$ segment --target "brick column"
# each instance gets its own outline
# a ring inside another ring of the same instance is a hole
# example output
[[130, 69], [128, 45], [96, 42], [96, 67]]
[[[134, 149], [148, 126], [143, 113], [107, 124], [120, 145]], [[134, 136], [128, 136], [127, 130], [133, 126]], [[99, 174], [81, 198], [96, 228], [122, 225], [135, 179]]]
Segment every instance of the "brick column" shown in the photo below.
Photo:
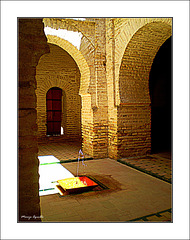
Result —
[[97, 107], [93, 107], [93, 127], [92, 132], [93, 140], [92, 145], [93, 143], [93, 157], [96, 158], [102, 158], [107, 157], [108, 143], [107, 139], [108, 135], [107, 130], [108, 132], [108, 121], [107, 117], [108, 111], [107, 92], [106, 71], [106, 40], [105, 35], [106, 31], [105, 26], [105, 22], [106, 20], [102, 18], [103, 19], [96, 19], [95, 22], [96, 23], [95, 28], [95, 61], [96, 95], [96, 101]]
[[49, 52], [49, 49], [45, 35], [44, 35], [42, 19], [26, 19], [22, 18], [18, 20], [19, 38], [19, 109], [18, 113], [19, 119], [19, 162], [18, 175], [19, 191], [18, 198], [19, 202], [18, 221], [41, 221], [40, 216], [39, 181], [39, 177], [38, 168], [39, 164], [38, 157], [37, 134], [37, 126], [36, 121], [37, 117], [36, 106], [36, 97], [35, 93], [36, 85], [36, 67], [41, 56], [45, 53]]
[[116, 97], [115, 76], [115, 66], [116, 62], [115, 57], [115, 38], [114, 23], [114, 19], [109, 18], [107, 19], [106, 20], [106, 66], [107, 72], [106, 70], [107, 83], [107, 87], [108, 107], [108, 157], [112, 158], [117, 159], [117, 153], [118, 149], [117, 142], [118, 138], [117, 133], [117, 116]]

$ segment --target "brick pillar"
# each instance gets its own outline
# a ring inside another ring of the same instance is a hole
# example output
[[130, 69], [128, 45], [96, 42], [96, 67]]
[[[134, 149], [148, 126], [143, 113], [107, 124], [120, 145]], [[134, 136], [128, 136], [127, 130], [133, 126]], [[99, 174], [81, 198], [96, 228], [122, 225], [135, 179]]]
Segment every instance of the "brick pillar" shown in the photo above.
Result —
[[106, 31], [105, 26], [105, 22], [106, 20], [102, 18], [103, 19], [96, 19], [95, 22], [96, 23], [95, 28], [95, 66], [96, 88], [96, 102], [97, 106], [93, 110], [93, 127], [92, 131], [93, 139], [93, 157], [96, 158], [102, 158], [107, 157], [108, 143], [107, 139], [108, 135], [107, 130], [108, 132], [108, 121], [107, 117], [108, 111], [107, 92], [106, 71], [106, 40], [105, 35]]
[[35, 93], [36, 85], [36, 67], [41, 56], [49, 51], [46, 38], [44, 34], [42, 19], [26, 19], [22, 18], [18, 20], [19, 34], [19, 110], [18, 114], [19, 118], [19, 171], [18, 175], [19, 179], [19, 200], [19, 204], [18, 221], [41, 221], [40, 216], [39, 182], [39, 177], [38, 168], [39, 164], [38, 157], [37, 134], [37, 126], [36, 121], [37, 117], [36, 106], [36, 97]]
[[117, 133], [117, 116], [116, 97], [115, 76], [115, 66], [116, 62], [115, 57], [115, 38], [114, 23], [114, 19], [110, 18], [106, 19], [106, 65], [107, 72], [106, 70], [107, 83], [107, 87], [108, 107], [108, 157], [115, 159], [117, 159], [118, 146], [117, 145], [118, 138]]

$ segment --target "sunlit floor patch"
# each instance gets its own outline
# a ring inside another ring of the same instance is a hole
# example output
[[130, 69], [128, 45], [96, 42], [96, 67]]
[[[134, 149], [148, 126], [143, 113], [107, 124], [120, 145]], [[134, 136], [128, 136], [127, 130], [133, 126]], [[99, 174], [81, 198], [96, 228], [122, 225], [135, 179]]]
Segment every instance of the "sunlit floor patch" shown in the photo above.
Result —
[[39, 169], [39, 176], [40, 174], [39, 183], [40, 187], [39, 191], [39, 195], [41, 196], [58, 193], [58, 189], [56, 188], [57, 182], [57, 180], [62, 179], [70, 178], [74, 177], [74, 175], [61, 165], [59, 160], [53, 156], [51, 155], [47, 156], [40, 156], [38, 157], [40, 162]]

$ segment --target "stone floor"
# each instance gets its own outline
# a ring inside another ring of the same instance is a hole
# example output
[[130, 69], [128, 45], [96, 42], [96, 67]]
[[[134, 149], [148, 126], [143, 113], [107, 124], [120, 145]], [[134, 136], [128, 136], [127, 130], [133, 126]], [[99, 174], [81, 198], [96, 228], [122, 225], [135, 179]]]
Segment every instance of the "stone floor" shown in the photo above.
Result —
[[[82, 150], [82, 146], [81, 142], [76, 142], [69, 141], [65, 142], [60, 142], [54, 143], [56, 142], [44, 143], [40, 143], [39, 146], [39, 156], [50, 155], [52, 155], [59, 159], [60, 161], [69, 160], [69, 159], [71, 160], [78, 159], [79, 151], [81, 148]], [[86, 158], [89, 158], [90, 156], [84, 154], [85, 159]]]
[[172, 167], [171, 154], [167, 152], [163, 152], [163, 153], [152, 154], [150, 155], [138, 157], [131, 158], [127, 158], [119, 159], [120, 162], [139, 170], [158, 178], [159, 178], [166, 181], [170, 183], [172, 182]]
[[[80, 162], [79, 174], [91, 176], [108, 188], [77, 194], [61, 196], [56, 194], [40, 197], [41, 205], [42, 222], [132, 222], [172, 222], [172, 203], [171, 164], [170, 156], [166, 154], [161, 154], [151, 155], [140, 158], [121, 159], [121, 162], [109, 158], [103, 159], [85, 160], [85, 168]], [[39, 144], [39, 155], [53, 155], [57, 158], [62, 161], [70, 159], [71, 161], [62, 163], [63, 166], [76, 176], [77, 163], [71, 160], [78, 158], [78, 152], [81, 147], [80, 143], [61, 143]], [[85, 156], [86, 158], [91, 156]]]

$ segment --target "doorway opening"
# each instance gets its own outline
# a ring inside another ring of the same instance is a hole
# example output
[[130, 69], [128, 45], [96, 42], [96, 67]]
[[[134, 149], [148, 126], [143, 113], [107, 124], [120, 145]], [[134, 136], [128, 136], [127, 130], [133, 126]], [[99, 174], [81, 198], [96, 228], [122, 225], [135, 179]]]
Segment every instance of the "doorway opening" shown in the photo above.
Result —
[[171, 49], [172, 43], [172, 39], [171, 37], [165, 41], [165, 42], [160, 48], [153, 62], [149, 77], [149, 86], [151, 102], [151, 149], [152, 153], [167, 152], [171, 152], [172, 132], [172, 62], [171, 64], [172, 54]]
[[46, 100], [47, 118], [47, 136], [52, 136], [61, 135], [61, 126], [62, 108], [62, 89], [61, 89], [57, 87], [52, 87], [54, 88], [49, 89], [46, 95]]

